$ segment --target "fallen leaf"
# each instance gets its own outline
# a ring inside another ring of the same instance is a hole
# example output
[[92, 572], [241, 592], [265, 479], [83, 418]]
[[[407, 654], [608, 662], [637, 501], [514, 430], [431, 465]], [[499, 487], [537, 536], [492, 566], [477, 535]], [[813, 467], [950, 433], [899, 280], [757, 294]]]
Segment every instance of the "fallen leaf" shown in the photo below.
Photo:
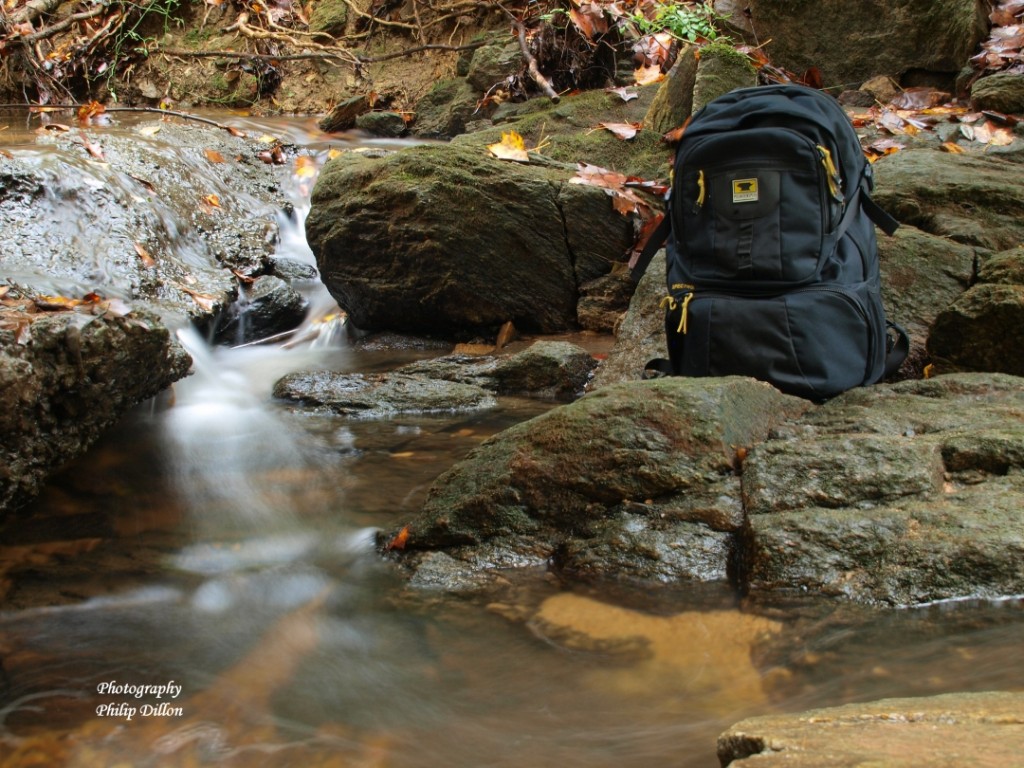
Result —
[[642, 123], [623, 123], [618, 122], [614, 123], [600, 123], [599, 126], [609, 131], [618, 138], [622, 140], [628, 140], [634, 138], [637, 133], [642, 127]]
[[639, 94], [635, 89], [628, 87], [619, 87], [615, 88], [606, 88], [605, 90], [607, 93], [615, 95], [622, 99], [622, 101], [627, 102], [639, 98]]
[[226, 161], [223, 155], [219, 152], [215, 150], [207, 148], [203, 152], [208, 161], [212, 163], [225, 163]]
[[144, 267], [148, 269], [156, 267], [156, 260], [151, 256], [143, 245], [139, 243], [135, 243], [134, 246], [135, 250], [143, 264]]
[[524, 140], [522, 136], [516, 131], [502, 132], [502, 137], [500, 142], [492, 144], [487, 147], [491, 154], [500, 159], [518, 162], [528, 163], [529, 159]]
[[80, 136], [82, 140], [82, 145], [91, 156], [96, 159], [101, 161], [105, 160], [102, 148], [97, 144], [90, 141], [83, 131], [80, 131]]
[[409, 538], [409, 526], [405, 525], [385, 546], [384, 551], [400, 550], [398, 551], [404, 550]]
[[196, 291], [180, 284], [176, 284], [178, 288], [191, 297], [195, 302], [199, 306], [206, 311], [212, 311], [216, 305], [217, 300], [214, 296]]
[[92, 101], [79, 107], [76, 114], [79, 122], [84, 124], [88, 124], [92, 118], [105, 112], [105, 107], [97, 101]]
[[948, 141], [942, 143], [940, 146], [943, 151], [954, 154], [965, 154], [965, 149], [954, 142]]
[[150, 125], [144, 126], [139, 129], [139, 133], [145, 136], [153, 136], [161, 130], [161, 125], [157, 124]]
[[634, 80], [637, 85], [649, 85], [661, 81], [665, 76], [661, 69], [660, 63], [651, 65], [645, 66], [639, 68], [634, 71]]
[[316, 176], [318, 172], [317, 164], [313, 157], [307, 155], [303, 155], [296, 158], [295, 165], [295, 175], [300, 178], [311, 178]]
[[203, 201], [205, 204], [213, 208], [220, 208], [220, 203], [219, 196], [215, 194], [209, 194], [203, 197]]

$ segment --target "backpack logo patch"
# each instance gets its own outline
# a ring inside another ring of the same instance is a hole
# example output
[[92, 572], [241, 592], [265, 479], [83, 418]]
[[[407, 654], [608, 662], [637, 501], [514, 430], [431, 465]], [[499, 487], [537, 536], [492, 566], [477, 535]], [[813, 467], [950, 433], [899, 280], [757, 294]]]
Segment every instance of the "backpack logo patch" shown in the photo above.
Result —
[[757, 178], [747, 178], [745, 179], [734, 179], [732, 182], [732, 203], [756, 202], [758, 199], [758, 182]]

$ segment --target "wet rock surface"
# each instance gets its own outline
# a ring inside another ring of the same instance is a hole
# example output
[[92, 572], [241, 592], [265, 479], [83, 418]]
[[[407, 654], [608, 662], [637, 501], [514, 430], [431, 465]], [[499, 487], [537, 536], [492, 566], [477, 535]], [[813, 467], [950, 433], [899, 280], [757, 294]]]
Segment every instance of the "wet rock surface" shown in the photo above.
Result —
[[833, 766], [837, 768], [869, 765], [902, 766], [1001, 766], [1017, 764], [1024, 747], [1024, 694], [1003, 692], [945, 694], [931, 697], [892, 699], [820, 709], [793, 714], [758, 717], [739, 722], [718, 738], [718, 754], [721, 765], [742, 768], [749, 766]]
[[401, 413], [431, 413], [454, 412], [496, 407], [496, 402], [489, 392], [475, 385], [435, 380], [424, 377], [399, 374], [349, 374], [323, 371], [288, 374], [275, 384], [273, 393], [276, 398], [293, 401], [305, 407], [323, 408], [342, 415], [366, 418], [382, 418]]
[[37, 495], [48, 474], [83, 452], [129, 408], [155, 395], [187, 372], [191, 359], [155, 316], [145, 313], [95, 315], [68, 311], [50, 312], [12, 328], [13, 318], [9, 307], [0, 307], [0, 431], [4, 436], [0, 450], [0, 519], [15, 511]]

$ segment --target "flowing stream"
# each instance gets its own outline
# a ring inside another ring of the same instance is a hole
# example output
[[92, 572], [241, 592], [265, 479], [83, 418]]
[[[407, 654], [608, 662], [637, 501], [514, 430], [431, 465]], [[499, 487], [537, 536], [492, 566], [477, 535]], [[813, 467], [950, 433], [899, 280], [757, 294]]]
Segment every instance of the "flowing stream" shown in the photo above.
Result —
[[[772, 605], [748, 604], [725, 586], [564, 585], [545, 572], [511, 574], [507, 586], [483, 599], [412, 588], [374, 552], [374, 532], [401, 524], [415, 513], [433, 479], [489, 435], [550, 408], [552, 404], [505, 397], [497, 410], [472, 415], [403, 417], [370, 422], [295, 411], [271, 401], [271, 384], [287, 371], [315, 367], [354, 371], [385, 370], [426, 352], [353, 348], [332, 322], [319, 322], [331, 304], [317, 290], [303, 343], [211, 349], [194, 330], [180, 332], [195, 361], [195, 373], [132, 412], [89, 453], [62, 471], [33, 505], [31, 517], [1, 530], [0, 559], [14, 586], [0, 613], [0, 765], [39, 765], [168, 765], [369, 766], [471, 768], [479, 766], [715, 766], [715, 737], [742, 717], [897, 696], [1024, 688], [1023, 601], [957, 602], [883, 613], [811, 598]], [[279, 255], [312, 261], [300, 229], [307, 190], [296, 190], [298, 218], [284, 226]], [[236, 120], [244, 130], [273, 131], [309, 145], [322, 140], [302, 122]]]

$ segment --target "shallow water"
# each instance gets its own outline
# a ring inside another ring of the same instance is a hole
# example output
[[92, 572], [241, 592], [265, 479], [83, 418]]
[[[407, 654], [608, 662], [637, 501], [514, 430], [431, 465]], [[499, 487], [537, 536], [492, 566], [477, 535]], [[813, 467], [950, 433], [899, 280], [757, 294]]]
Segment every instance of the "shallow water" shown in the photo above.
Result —
[[[716, 734], [746, 716], [875, 699], [957, 691], [1024, 689], [1024, 601], [963, 602], [884, 612], [802, 598], [774, 604], [750, 604], [722, 585], [683, 585], [654, 589], [621, 584], [566, 585], [541, 570], [509, 575], [507, 584], [482, 598], [408, 589], [394, 567], [374, 554], [374, 534], [411, 518], [435, 477], [488, 436], [553, 404], [505, 397], [496, 410], [465, 415], [405, 417], [369, 422], [293, 410], [270, 399], [271, 383], [287, 371], [314, 366], [349, 371], [382, 370], [425, 352], [355, 350], [336, 333], [291, 346], [210, 349], [188, 331], [182, 337], [196, 357], [196, 373], [129, 415], [84, 457], [63, 471], [33, 506], [32, 517], [0, 531], [0, 765], [84, 765], [394, 766], [400, 768], [503, 766], [714, 766]], [[310, 259], [299, 230], [285, 230], [281, 255]], [[325, 140], [293, 120], [288, 136], [312, 144]], [[271, 120], [245, 126], [246, 131], [282, 130]]]

